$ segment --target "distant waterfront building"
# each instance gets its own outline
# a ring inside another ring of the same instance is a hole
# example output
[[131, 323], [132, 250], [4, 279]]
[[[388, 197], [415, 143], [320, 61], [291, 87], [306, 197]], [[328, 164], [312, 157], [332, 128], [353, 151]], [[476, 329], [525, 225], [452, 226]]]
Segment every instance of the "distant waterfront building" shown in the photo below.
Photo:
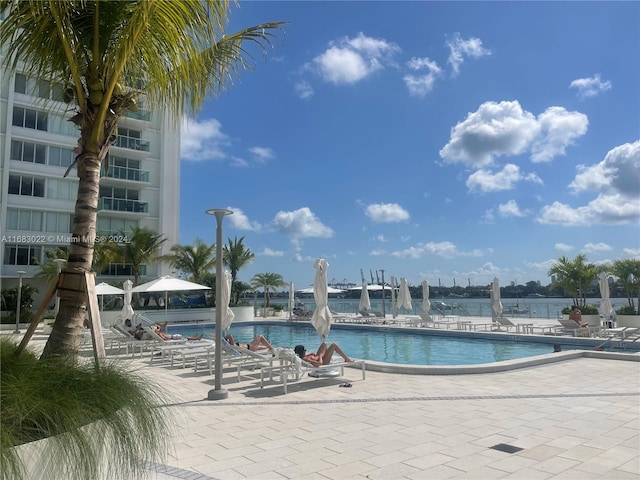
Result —
[[[0, 234], [2, 241], [0, 252], [0, 277], [3, 289], [17, 285], [18, 271], [24, 271], [25, 282], [39, 289], [39, 301], [48, 290], [46, 280], [34, 277], [45, 257], [45, 248], [67, 248], [70, 239], [78, 184], [75, 166], [65, 178], [64, 174], [73, 161], [73, 150], [80, 135], [79, 130], [68, 120], [74, 113], [63, 100], [63, 87], [51, 82], [37, 82], [20, 71], [13, 76], [0, 65]], [[175, 122], [164, 112], [150, 112], [141, 105], [137, 112], [130, 112], [119, 121], [117, 138], [110, 150], [109, 168], [100, 181], [97, 232], [116, 235], [121, 229], [127, 232], [133, 227], [146, 227], [167, 237], [163, 253], [167, 253], [172, 245], [178, 243], [179, 227], [180, 145], [179, 122]], [[131, 277], [130, 265], [112, 264], [95, 280], [116, 284]], [[143, 270], [144, 280], [171, 273], [168, 266], [155, 264]], [[0, 52], [0, 61], [4, 59], [4, 48]]]

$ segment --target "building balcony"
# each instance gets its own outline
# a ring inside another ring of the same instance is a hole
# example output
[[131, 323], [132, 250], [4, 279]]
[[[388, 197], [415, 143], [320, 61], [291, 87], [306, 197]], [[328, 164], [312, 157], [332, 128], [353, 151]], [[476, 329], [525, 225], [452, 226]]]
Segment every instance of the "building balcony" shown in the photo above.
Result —
[[142, 170], [116, 166], [109, 166], [108, 173], [107, 171], [106, 177], [111, 178], [144, 182], [149, 183], [149, 172]]
[[150, 151], [150, 142], [135, 138], [119, 136], [116, 139], [115, 146], [132, 150], [148, 152]]
[[106, 210], [123, 212], [144, 213], [148, 213], [148, 202], [142, 202], [134, 200], [106, 197], [99, 198], [98, 210]]
[[139, 120], [149, 122], [151, 118], [151, 112], [147, 110], [142, 109], [138, 109], [138, 110], [134, 112], [132, 111], [126, 111], [124, 115], [125, 117], [130, 118], [135, 120]]

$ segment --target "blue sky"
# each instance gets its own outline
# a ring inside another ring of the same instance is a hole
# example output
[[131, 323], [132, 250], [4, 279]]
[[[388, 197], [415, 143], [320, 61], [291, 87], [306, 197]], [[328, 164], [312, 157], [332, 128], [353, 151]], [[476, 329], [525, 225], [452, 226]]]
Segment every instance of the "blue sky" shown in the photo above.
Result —
[[198, 117], [185, 122], [182, 135], [180, 244], [191, 244], [196, 237], [215, 242], [215, 220], [203, 212], [209, 208], [231, 208], [235, 213], [223, 220], [224, 237], [245, 236], [245, 243], [257, 256], [238, 276], [246, 282], [256, 273], [277, 272], [301, 289], [313, 283], [313, 261], [321, 256], [329, 260], [328, 280], [360, 282], [360, 271], [385, 269], [385, 276], [405, 277], [414, 285], [425, 279], [432, 284], [485, 285], [498, 275], [502, 282], [550, 281], [546, 273], [557, 258], [585, 253], [591, 262], [640, 257], [640, 3], [396, 2], [244, 2], [232, 13], [229, 32], [268, 21], [290, 21], [266, 57], [256, 52], [253, 72], [244, 72], [229, 90], [208, 101]]

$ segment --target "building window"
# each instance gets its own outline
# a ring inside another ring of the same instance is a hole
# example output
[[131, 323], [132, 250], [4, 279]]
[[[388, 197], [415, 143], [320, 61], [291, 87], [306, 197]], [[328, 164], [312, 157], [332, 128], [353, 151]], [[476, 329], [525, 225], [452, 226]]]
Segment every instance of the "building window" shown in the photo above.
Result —
[[140, 131], [127, 128], [118, 128], [118, 134], [116, 140], [116, 146], [118, 147], [147, 152], [150, 150], [150, 142], [141, 140], [142, 134]]
[[38, 80], [20, 73], [16, 73], [15, 80], [15, 91], [22, 94], [34, 96], [45, 99], [50, 99], [58, 101], [63, 101], [63, 89], [62, 84], [52, 82], [48, 80]]
[[42, 246], [24, 245], [8, 245], [5, 245], [4, 265], [38, 265], [41, 263], [42, 251]]
[[73, 163], [74, 157], [74, 153], [72, 149], [66, 148], [61, 147], [49, 146], [48, 164], [54, 166], [69, 167]]
[[45, 179], [24, 175], [9, 175], [9, 185], [8, 194], [39, 197], [44, 197], [45, 187]]
[[46, 112], [15, 106], [14, 105], [12, 125], [14, 126], [45, 131], [47, 131], [48, 116]]
[[11, 145], [11, 160], [15, 160], [42, 164], [46, 164], [46, 145], [38, 144], [27, 142], [12, 140]]

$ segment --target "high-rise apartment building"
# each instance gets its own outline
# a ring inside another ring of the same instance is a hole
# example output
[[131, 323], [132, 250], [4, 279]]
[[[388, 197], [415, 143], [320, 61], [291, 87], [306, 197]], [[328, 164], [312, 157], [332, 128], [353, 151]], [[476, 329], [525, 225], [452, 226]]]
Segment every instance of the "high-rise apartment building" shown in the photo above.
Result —
[[[3, 289], [16, 284], [21, 270], [25, 282], [39, 289], [39, 300], [49, 290], [45, 280], [35, 277], [44, 259], [45, 249], [68, 246], [71, 233], [78, 183], [75, 166], [64, 178], [65, 171], [72, 165], [79, 132], [69, 119], [74, 113], [72, 106], [63, 102], [63, 87], [47, 81], [39, 82], [23, 73], [10, 74], [0, 66], [0, 235], [3, 241], [0, 250], [0, 277]], [[178, 241], [180, 150], [179, 124], [163, 112], [150, 112], [141, 105], [137, 112], [130, 112], [119, 121], [116, 142], [111, 148], [108, 171], [101, 176], [97, 223], [97, 232], [116, 234], [122, 230], [128, 231], [133, 227], [146, 227], [167, 237], [163, 254]], [[130, 266], [112, 264], [106, 271], [99, 273], [96, 282], [104, 281], [115, 283], [131, 277]], [[153, 264], [143, 271], [143, 281], [169, 273], [169, 266]]]

